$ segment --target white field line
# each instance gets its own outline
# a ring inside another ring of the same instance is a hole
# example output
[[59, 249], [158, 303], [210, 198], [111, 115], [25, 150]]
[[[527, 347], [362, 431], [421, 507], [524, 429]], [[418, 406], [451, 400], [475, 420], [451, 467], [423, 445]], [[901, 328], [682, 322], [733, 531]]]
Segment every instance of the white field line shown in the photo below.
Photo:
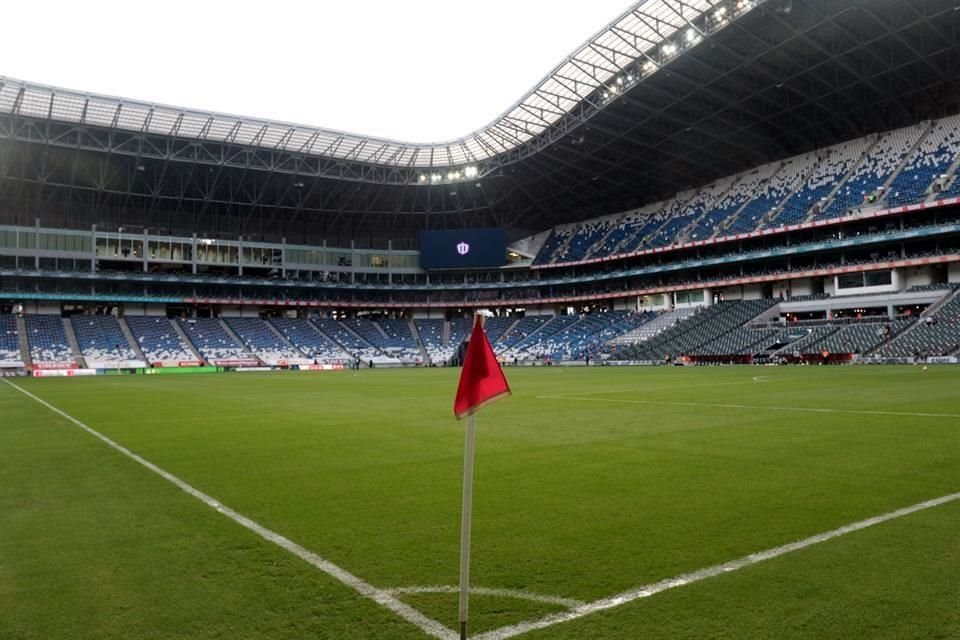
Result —
[[[586, 605], [583, 601], [563, 597], [540, 594], [522, 590], [477, 587], [471, 586], [469, 590], [471, 595], [477, 595], [519, 599], [561, 606], [571, 610]], [[459, 594], [459, 587], [451, 585], [439, 585], [435, 586], [422, 586], [400, 587], [385, 590], [386, 592], [399, 595], [406, 594]]]
[[459, 637], [456, 632], [407, 605], [388, 592], [377, 588], [283, 536], [267, 528], [222, 504], [213, 498], [97, 431], [49, 403], [6, 379], [1, 379], [7, 384], [88, 433], [120, 453], [160, 476], [183, 491], [264, 539], [284, 549], [364, 596], [389, 610], [420, 629], [428, 635], [441, 640], [455, 640]]
[[568, 400], [597, 402], [654, 405], [690, 407], [722, 408], [792, 412], [819, 413], [905, 417], [951, 418], [960, 418], [960, 414], [952, 414], [866, 410], [855, 410], [828, 408], [796, 407], [771, 406], [736, 404], [666, 401], [606, 398], [585, 397], [581, 395], [543, 395], [536, 398], [540, 399], [557, 400]]
[[921, 511], [960, 500], [960, 493], [954, 493], [850, 524], [794, 542], [739, 558], [734, 560], [670, 578], [579, 606], [571, 611], [552, 614], [537, 620], [511, 625], [477, 635], [473, 640], [505, 640], [535, 630], [570, 621], [613, 608], [669, 590], [735, 571], [858, 531]]

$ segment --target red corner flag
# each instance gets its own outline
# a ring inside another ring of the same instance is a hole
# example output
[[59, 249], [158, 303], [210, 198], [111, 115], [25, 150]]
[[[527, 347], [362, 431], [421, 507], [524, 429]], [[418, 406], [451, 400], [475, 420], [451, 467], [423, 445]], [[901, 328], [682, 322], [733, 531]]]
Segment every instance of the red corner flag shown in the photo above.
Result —
[[468, 344], [454, 405], [454, 414], [458, 420], [473, 414], [491, 402], [511, 394], [510, 388], [483, 329], [481, 316], [478, 315]]

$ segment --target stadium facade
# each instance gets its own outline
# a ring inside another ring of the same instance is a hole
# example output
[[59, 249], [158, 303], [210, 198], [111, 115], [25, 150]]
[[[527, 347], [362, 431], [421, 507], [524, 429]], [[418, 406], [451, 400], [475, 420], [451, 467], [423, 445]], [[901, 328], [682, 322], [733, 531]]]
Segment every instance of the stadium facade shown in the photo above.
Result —
[[600, 30], [498, 119], [461, 139], [435, 144], [411, 144], [310, 127], [138, 102], [0, 77], [0, 309], [3, 325], [0, 364], [40, 369], [186, 364], [316, 366], [360, 360], [384, 364], [446, 362], [453, 358], [472, 309], [491, 309], [500, 318], [491, 326], [499, 353], [506, 359], [648, 361], [682, 357], [689, 361], [732, 361], [954, 358], [960, 348], [960, 12], [951, 0], [644, 0]]

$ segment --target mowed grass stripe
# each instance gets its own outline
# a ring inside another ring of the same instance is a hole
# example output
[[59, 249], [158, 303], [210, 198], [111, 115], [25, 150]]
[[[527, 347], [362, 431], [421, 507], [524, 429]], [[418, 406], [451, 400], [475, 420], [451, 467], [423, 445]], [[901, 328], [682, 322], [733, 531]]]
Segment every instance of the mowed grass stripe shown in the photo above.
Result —
[[[81, 434], [73, 428], [91, 429], [5, 380], [0, 387], [0, 449], [7, 452], [0, 474], [0, 533], [0, 610], [0, 638], [263, 638], [424, 637], [424, 633], [370, 602], [363, 603], [356, 593], [219, 517], [144, 471], [151, 464], [96, 433]], [[385, 607], [392, 598], [371, 588], [365, 595]], [[116, 451], [110, 451], [88, 436], [98, 437]], [[251, 522], [240, 523], [264, 537]], [[434, 632], [433, 637], [449, 637], [447, 632]], [[433, 631], [443, 630], [433, 622]]]

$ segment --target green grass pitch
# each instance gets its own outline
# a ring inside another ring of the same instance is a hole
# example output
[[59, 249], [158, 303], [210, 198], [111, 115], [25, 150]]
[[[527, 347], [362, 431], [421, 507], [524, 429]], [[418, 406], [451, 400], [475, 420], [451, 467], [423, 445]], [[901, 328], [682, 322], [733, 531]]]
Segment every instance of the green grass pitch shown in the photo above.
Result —
[[[960, 491], [960, 368], [880, 367], [523, 369], [506, 371], [515, 393], [478, 414], [472, 584], [589, 602]], [[457, 585], [463, 429], [452, 417], [455, 370], [362, 371], [358, 372], [16, 380], [26, 389], [237, 511], [382, 589]], [[427, 638], [421, 630], [199, 502], [5, 383], [0, 385], [0, 640]], [[523, 635], [532, 639], [642, 639], [960, 638], [960, 502], [954, 501], [730, 573]], [[471, 629], [479, 633], [564, 610], [561, 604], [488, 594], [471, 599]], [[456, 594], [429, 592], [399, 595], [403, 602], [456, 629]]]

